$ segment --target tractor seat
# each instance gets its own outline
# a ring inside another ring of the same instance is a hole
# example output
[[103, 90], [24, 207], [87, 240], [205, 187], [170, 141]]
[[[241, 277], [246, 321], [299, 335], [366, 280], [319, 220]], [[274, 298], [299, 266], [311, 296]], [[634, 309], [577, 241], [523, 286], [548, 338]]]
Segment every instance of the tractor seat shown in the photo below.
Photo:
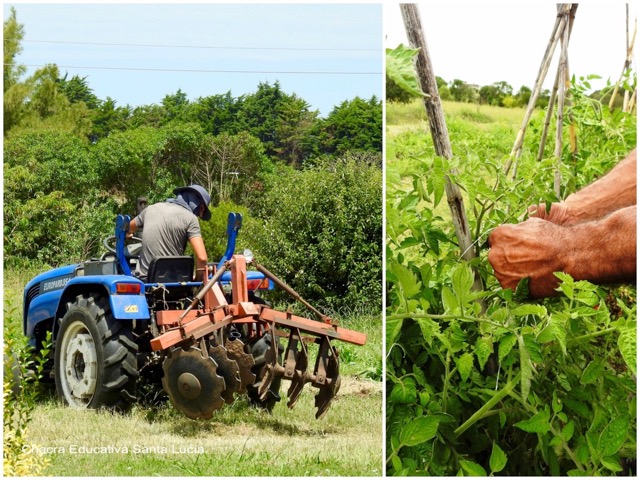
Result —
[[194, 259], [190, 256], [166, 256], [153, 258], [149, 266], [147, 277], [147, 283], [160, 283], [189, 282], [193, 280]]

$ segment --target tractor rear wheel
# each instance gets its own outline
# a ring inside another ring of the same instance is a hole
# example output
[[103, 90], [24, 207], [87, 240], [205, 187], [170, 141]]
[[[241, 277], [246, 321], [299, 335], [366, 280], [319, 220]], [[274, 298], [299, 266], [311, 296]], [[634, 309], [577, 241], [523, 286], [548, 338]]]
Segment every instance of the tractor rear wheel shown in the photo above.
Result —
[[138, 375], [136, 356], [137, 347], [132, 338], [132, 324], [126, 321], [117, 321], [112, 317], [107, 298], [79, 295], [74, 302], [67, 303], [67, 311], [60, 323], [55, 349], [55, 380], [58, 396], [70, 406], [80, 408], [93, 408], [106, 407], [125, 411], [135, 399], [135, 386]]

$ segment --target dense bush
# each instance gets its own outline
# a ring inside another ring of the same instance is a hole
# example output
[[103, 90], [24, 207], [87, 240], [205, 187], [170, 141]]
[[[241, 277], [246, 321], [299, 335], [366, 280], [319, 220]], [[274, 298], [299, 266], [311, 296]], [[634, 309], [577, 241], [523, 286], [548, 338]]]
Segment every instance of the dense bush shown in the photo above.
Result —
[[335, 161], [328, 160], [314, 167], [298, 171], [288, 168], [282, 168], [267, 179], [264, 194], [257, 197], [253, 212], [259, 221], [250, 223], [243, 235], [248, 235], [258, 261], [266, 265], [304, 297], [332, 308], [361, 308], [377, 312], [381, 307], [381, 241], [382, 187], [381, 170], [374, 164], [380, 160], [369, 156], [356, 157], [348, 155]]

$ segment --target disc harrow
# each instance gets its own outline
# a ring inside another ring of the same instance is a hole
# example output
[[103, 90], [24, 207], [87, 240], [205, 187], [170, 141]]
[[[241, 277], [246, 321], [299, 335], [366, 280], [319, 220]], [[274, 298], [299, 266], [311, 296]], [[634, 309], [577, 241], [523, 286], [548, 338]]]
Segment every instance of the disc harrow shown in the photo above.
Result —
[[[309, 383], [318, 390], [315, 396], [316, 418], [321, 419], [325, 415], [340, 389], [339, 352], [331, 342], [340, 341], [363, 346], [367, 340], [365, 334], [342, 328], [310, 305], [288, 286], [261, 265], [254, 264], [257, 269], [314, 313], [318, 321], [275, 310], [261, 303], [254, 303], [249, 300], [247, 284], [247, 262], [243, 256], [235, 255], [224, 263], [198, 293], [189, 307], [184, 310], [164, 310], [156, 312], [156, 321], [160, 330], [158, 335], [151, 340], [151, 349], [165, 353], [163, 386], [174, 406], [191, 418], [210, 418], [213, 412], [234, 401], [237, 395], [247, 393], [252, 401], [269, 410], [280, 398], [278, 391], [282, 380], [289, 380], [287, 407], [293, 408], [300, 397], [305, 385]], [[228, 268], [231, 272], [232, 301], [228, 302], [219, 283], [221, 276]], [[309, 370], [310, 356], [317, 351], [313, 371]]]

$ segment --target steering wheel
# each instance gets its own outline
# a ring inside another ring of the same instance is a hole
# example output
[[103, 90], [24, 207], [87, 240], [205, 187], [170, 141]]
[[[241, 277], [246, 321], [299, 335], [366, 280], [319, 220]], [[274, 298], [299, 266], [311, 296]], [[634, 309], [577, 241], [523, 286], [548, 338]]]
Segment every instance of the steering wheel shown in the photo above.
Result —
[[[139, 252], [142, 247], [141, 243], [143, 239], [134, 236], [129, 238], [125, 239], [125, 243], [132, 242], [132, 243], [125, 245], [125, 250], [124, 252], [126, 257], [138, 256]], [[103, 245], [109, 253], [116, 254], [115, 246], [110, 245], [116, 240], [116, 235], [111, 236], [107, 237], [103, 240]]]

